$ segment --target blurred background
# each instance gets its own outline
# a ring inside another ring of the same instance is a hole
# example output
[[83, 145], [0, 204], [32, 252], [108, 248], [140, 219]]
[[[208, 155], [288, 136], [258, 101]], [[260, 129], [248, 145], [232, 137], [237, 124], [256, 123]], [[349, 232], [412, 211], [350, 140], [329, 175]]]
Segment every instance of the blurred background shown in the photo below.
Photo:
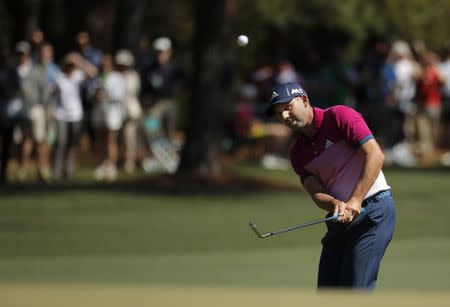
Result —
[[[378, 299], [388, 299], [420, 306], [432, 299], [436, 307], [450, 300], [450, 227], [447, 222], [450, 179], [450, 1], [401, 0], [395, 1], [315, 1], [271, 0], [167, 1], [121, 0], [106, 1], [2, 0], [0, 4], [0, 247], [0, 291], [10, 306], [30, 306], [32, 302], [50, 306], [50, 301], [57, 298], [58, 306], [121, 305], [154, 302], [153, 306], [243, 304], [255, 302], [262, 306], [285, 299], [289, 303], [339, 304], [335, 297], [314, 296], [320, 241], [326, 229], [320, 225], [268, 240], [259, 240], [248, 229], [249, 218], [266, 231], [317, 218], [321, 215], [300, 185], [287, 157], [294, 136], [286, 127], [263, 115], [274, 84], [297, 81], [304, 86], [313, 105], [324, 108], [339, 104], [350, 106], [362, 113], [386, 155], [384, 173], [392, 187], [398, 210], [398, 227], [380, 272]], [[350, 302], [370, 304], [372, 299], [355, 298]]]

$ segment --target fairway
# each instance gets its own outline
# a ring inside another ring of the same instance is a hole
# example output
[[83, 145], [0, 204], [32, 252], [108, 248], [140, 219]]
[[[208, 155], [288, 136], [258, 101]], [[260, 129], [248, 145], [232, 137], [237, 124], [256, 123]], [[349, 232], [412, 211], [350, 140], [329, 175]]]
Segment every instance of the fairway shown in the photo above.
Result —
[[119, 286], [89, 284], [80, 286], [76, 285], [67, 286], [55, 285], [46, 285], [32, 286], [28, 285], [14, 286], [0, 286], [0, 293], [3, 303], [10, 307], [22, 307], [26, 306], [37, 307], [59, 306], [70, 307], [107, 307], [130, 306], [147, 306], [170, 307], [182, 306], [193, 307], [213, 306], [217, 307], [244, 306], [270, 307], [279, 305], [286, 306], [306, 306], [325, 307], [334, 306], [339, 307], [354, 306], [377, 307], [383, 304], [394, 306], [423, 307], [423, 306], [446, 307], [450, 299], [450, 294], [439, 292], [430, 293], [396, 292], [384, 292], [373, 295], [341, 292], [329, 292], [318, 294], [311, 290], [287, 289], [219, 288], [203, 288], [151, 287], [123, 285]]
[[[326, 230], [322, 224], [263, 240], [256, 237], [248, 227], [248, 220], [253, 220], [264, 232], [322, 217], [321, 213], [301, 189], [296, 192], [264, 191], [197, 193], [177, 195], [163, 192], [148, 191], [144, 188], [86, 188], [73, 186], [25, 189], [18, 193], [18, 187], [2, 191], [0, 225], [0, 296], [11, 300], [7, 306], [62, 306], [58, 304], [36, 304], [41, 300], [70, 298], [65, 306], [81, 306], [80, 292], [88, 302], [82, 306], [100, 306], [113, 297], [111, 306], [123, 306], [121, 300], [156, 302], [151, 306], [178, 306], [179, 301], [192, 300], [194, 306], [209, 306], [256, 305], [244, 303], [254, 301], [259, 306], [272, 306], [284, 298], [288, 306], [308, 300], [316, 306], [328, 306], [336, 294], [317, 297], [314, 291], [321, 238]], [[447, 218], [450, 214], [448, 201], [450, 177], [448, 172], [436, 170], [387, 170], [386, 177], [393, 189], [397, 207], [397, 227], [394, 239], [386, 254], [380, 274], [375, 298], [402, 301], [407, 306], [424, 306], [426, 300], [431, 307], [450, 300], [450, 228]], [[253, 173], [292, 183], [298, 180], [289, 172], [265, 172], [248, 166], [235, 170], [242, 175]], [[356, 303], [363, 299], [357, 296], [351, 301]], [[370, 306], [371, 300], [364, 299], [365, 305]], [[36, 305], [26, 305], [27, 298]]]

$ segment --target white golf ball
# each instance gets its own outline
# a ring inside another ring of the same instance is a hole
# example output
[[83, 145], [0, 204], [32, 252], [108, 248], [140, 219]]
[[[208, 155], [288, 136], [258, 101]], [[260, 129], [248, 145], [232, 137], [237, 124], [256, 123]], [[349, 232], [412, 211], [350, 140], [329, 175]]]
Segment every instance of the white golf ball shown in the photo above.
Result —
[[239, 35], [237, 38], [237, 44], [242, 47], [246, 46], [248, 44], [249, 40], [249, 38], [245, 35]]

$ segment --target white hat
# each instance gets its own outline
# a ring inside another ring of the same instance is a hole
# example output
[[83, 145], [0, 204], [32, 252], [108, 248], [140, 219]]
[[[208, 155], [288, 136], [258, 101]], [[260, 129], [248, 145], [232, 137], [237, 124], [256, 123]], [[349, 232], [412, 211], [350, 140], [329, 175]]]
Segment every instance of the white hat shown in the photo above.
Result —
[[16, 44], [15, 49], [17, 53], [29, 54], [31, 51], [31, 47], [29, 43], [25, 41], [21, 41]]
[[159, 51], [164, 51], [168, 50], [172, 48], [172, 44], [171, 40], [167, 37], [159, 37], [153, 41], [153, 46], [154, 50]]
[[396, 41], [393, 45], [392, 47], [393, 51], [400, 55], [411, 55], [411, 50], [408, 44], [404, 41]]
[[126, 66], [128, 67], [134, 65], [134, 57], [130, 51], [121, 49], [117, 52], [115, 56], [115, 61], [117, 65]]

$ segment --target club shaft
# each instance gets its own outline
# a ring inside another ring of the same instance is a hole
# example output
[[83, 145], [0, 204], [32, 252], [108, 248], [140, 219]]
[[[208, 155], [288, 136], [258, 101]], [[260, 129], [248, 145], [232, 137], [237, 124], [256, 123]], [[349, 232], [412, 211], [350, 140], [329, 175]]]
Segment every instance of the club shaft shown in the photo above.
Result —
[[[257, 236], [261, 238], [265, 238], [270, 237], [274, 235], [283, 233], [291, 231], [297, 229], [317, 224], [330, 221], [337, 221], [338, 219], [338, 215], [336, 214], [332, 216], [330, 216], [330, 217], [317, 220], [308, 222], [301, 224], [293, 226], [275, 231], [263, 234], [261, 234], [254, 223], [250, 222], [249, 223], [250, 226]], [[360, 213], [361, 214], [365, 213], [365, 208], [361, 208]]]
[[321, 223], [329, 221], [336, 220], [336, 216], [332, 216], [330, 217], [313, 221], [297, 225], [282, 229], [268, 233], [271, 235], [274, 235], [287, 232], [304, 227], [305, 227]]

